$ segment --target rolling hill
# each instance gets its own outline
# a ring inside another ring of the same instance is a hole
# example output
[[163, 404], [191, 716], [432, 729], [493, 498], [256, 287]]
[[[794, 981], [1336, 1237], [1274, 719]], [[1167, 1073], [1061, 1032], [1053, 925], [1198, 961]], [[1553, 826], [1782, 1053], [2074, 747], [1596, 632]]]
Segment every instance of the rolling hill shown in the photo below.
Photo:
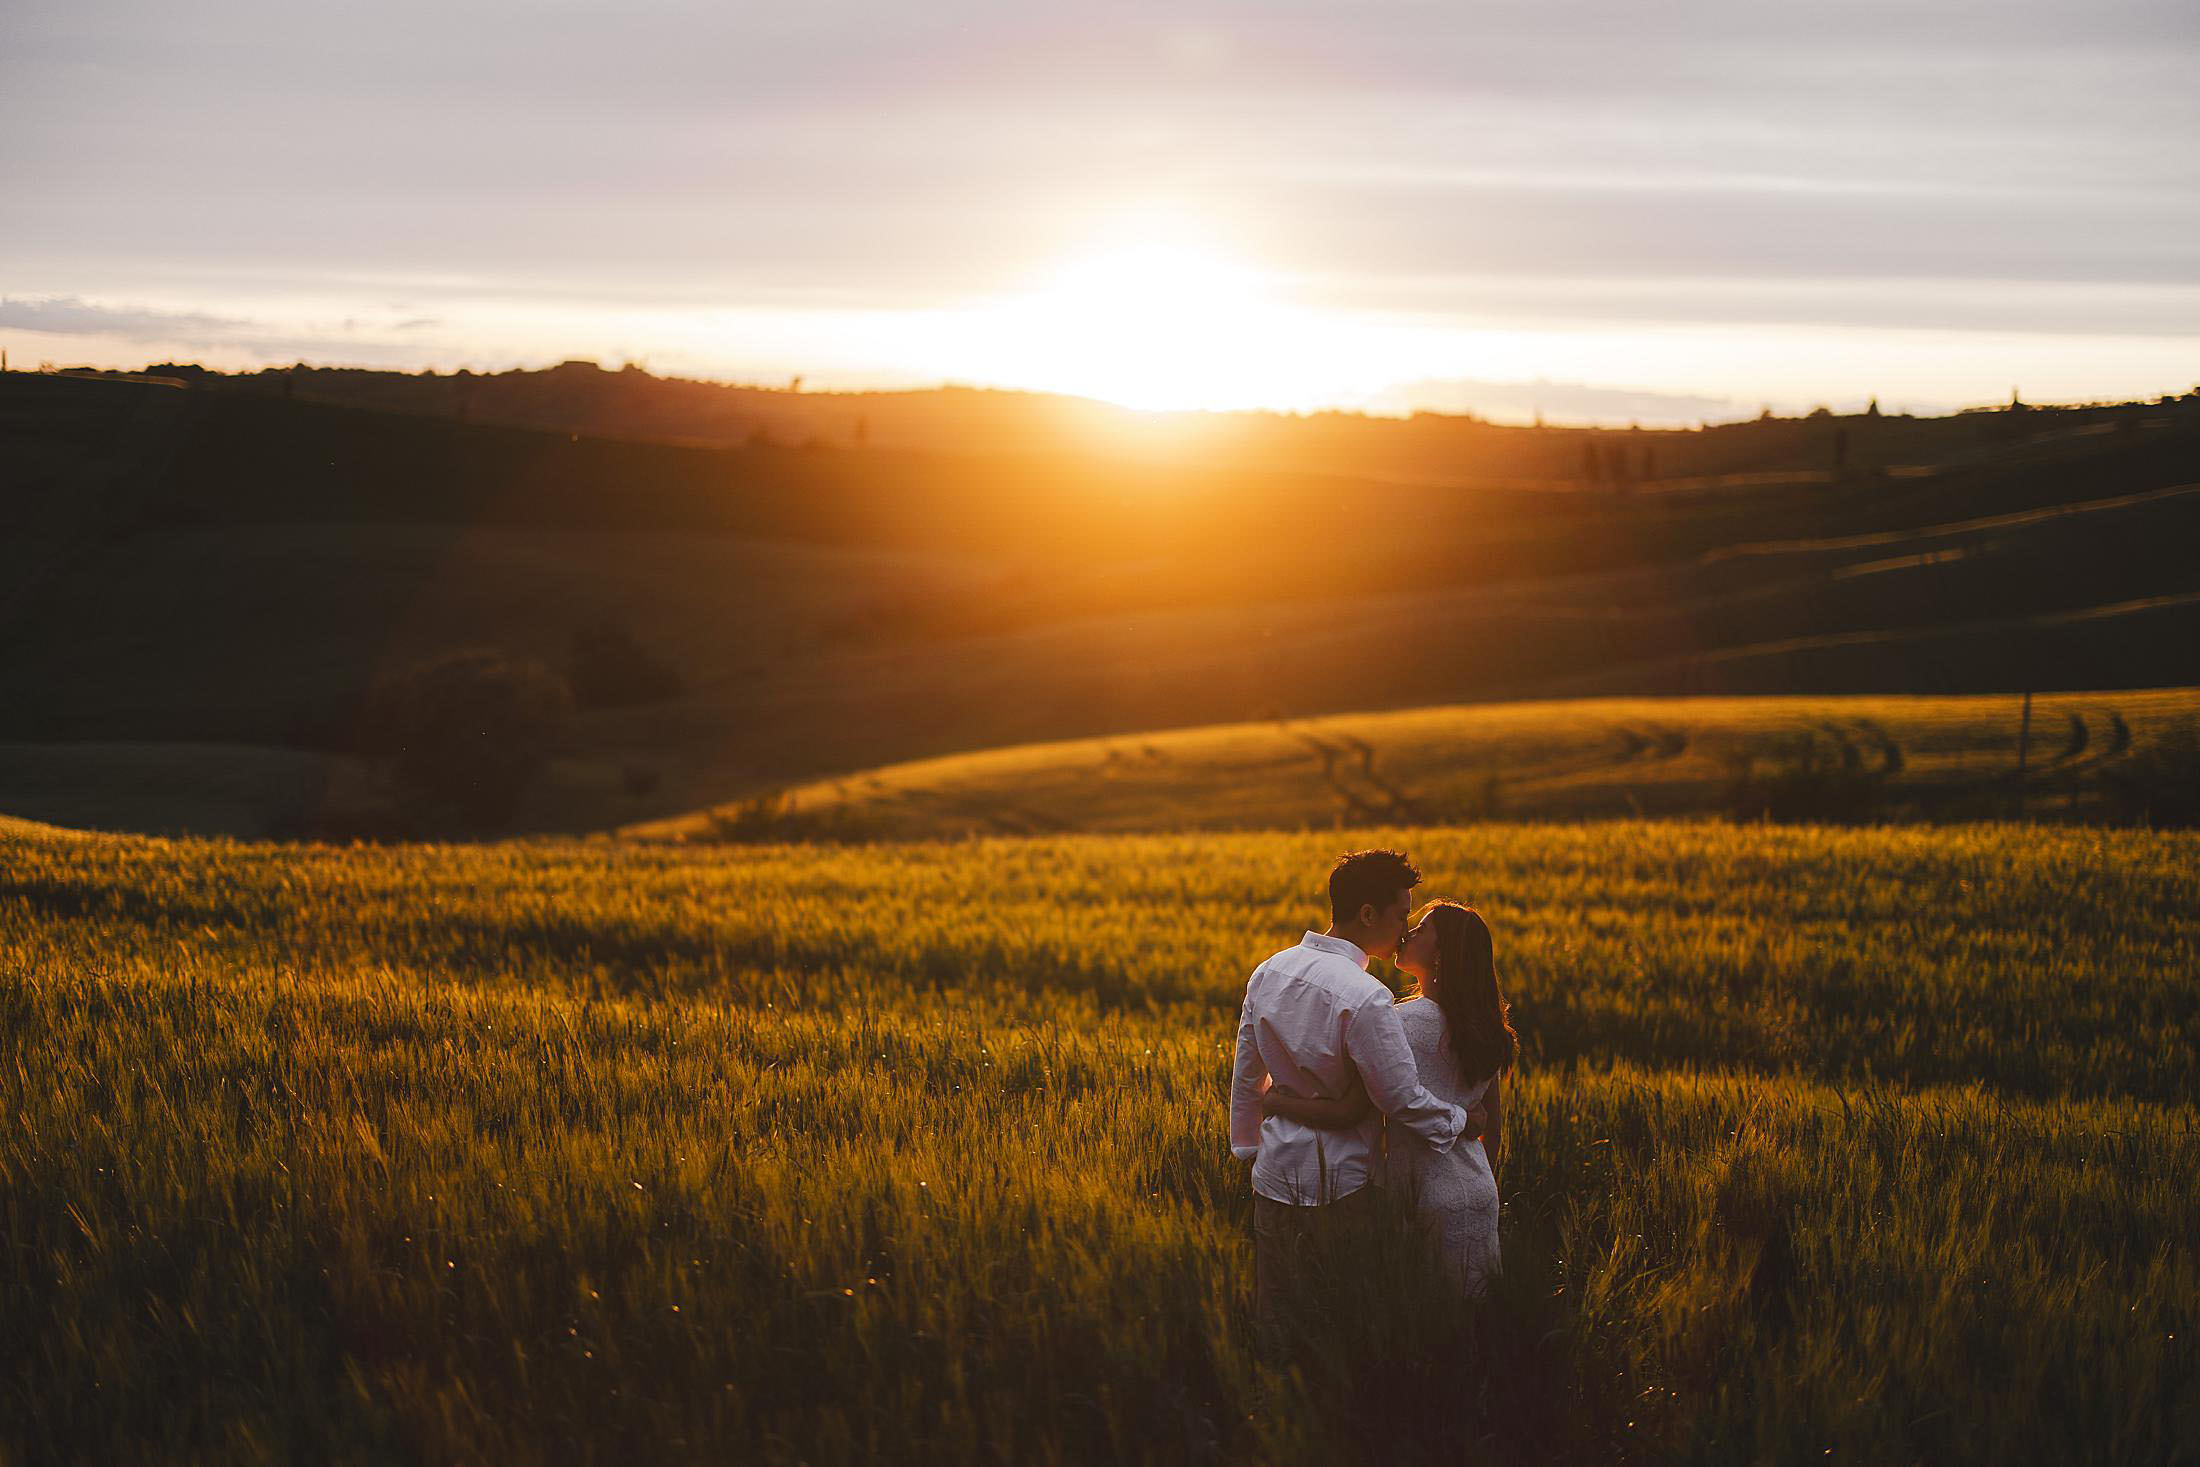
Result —
[[[754, 801], [635, 826], [627, 833], [646, 839], [930, 838], [982, 834], [1292, 829], [1377, 823], [1446, 824], [1487, 820], [1697, 815], [1733, 811], [1751, 757], [1765, 779], [1787, 740], [1812, 739], [1832, 772], [1859, 774], [1856, 817], [1997, 819], [2017, 812], [2021, 698], [1975, 696], [1602, 699], [1477, 705], [1251, 723], [1034, 745], [898, 764], [791, 787], [777, 801]], [[2053, 819], [2098, 813], [2135, 747], [2145, 749], [2181, 720], [2200, 720], [2200, 689], [2035, 697], [2026, 754], [2024, 813]]]
[[[122, 828], [250, 834], [311, 830], [330, 807], [377, 797], [358, 761], [360, 708], [377, 679], [453, 647], [490, 646], [559, 666], [582, 628], [613, 621], [680, 675], [677, 697], [581, 712], [518, 820], [519, 830], [603, 829], [668, 817], [827, 775], [1025, 743], [1349, 712], [1581, 694], [1922, 693], [2183, 686], [2200, 683], [2200, 569], [2186, 551], [2200, 526], [2200, 422], [2190, 403], [1969, 415], [1961, 419], [1740, 424], [1687, 436], [1732, 472], [1649, 484], [1528, 488], [1500, 476], [1443, 483], [1211, 456], [1103, 453], [1075, 444], [989, 449], [706, 447], [469, 422], [250, 392], [20, 374], [0, 377], [10, 584], [0, 612], [0, 808]], [[1938, 461], [1789, 468], [1795, 434], [1838, 432], [1940, 452]], [[237, 795], [216, 819], [202, 802], [128, 795], [212, 759]]]

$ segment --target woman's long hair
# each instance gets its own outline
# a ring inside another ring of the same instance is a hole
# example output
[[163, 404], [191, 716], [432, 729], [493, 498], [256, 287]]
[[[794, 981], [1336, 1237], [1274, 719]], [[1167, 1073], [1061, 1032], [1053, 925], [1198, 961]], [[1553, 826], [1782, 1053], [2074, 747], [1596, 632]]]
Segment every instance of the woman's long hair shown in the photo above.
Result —
[[1476, 910], [1454, 901], [1433, 903], [1422, 919], [1436, 924], [1437, 966], [1431, 997], [1444, 1016], [1447, 1037], [1463, 1082], [1471, 1084], [1510, 1069], [1518, 1056], [1518, 1037], [1509, 1022], [1509, 1005], [1502, 996], [1495, 975], [1493, 939], [1485, 921]]

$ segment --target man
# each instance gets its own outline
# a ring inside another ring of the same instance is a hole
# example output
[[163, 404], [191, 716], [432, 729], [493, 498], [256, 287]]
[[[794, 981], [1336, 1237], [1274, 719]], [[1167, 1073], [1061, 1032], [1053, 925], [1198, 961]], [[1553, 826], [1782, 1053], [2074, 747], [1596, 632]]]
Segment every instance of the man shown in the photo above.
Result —
[[[1369, 1187], [1383, 1115], [1415, 1132], [1439, 1152], [1481, 1133], [1482, 1120], [1433, 1096], [1421, 1084], [1389, 990], [1366, 971], [1370, 958], [1393, 956], [1404, 935], [1420, 873], [1401, 852], [1371, 849], [1342, 856], [1329, 874], [1331, 925], [1261, 963], [1249, 980], [1239, 1024], [1231, 1094], [1230, 1139], [1235, 1156], [1253, 1163], [1256, 1331], [1271, 1358], [1286, 1352], [1294, 1337], [1320, 1310], [1308, 1272], [1321, 1247], [1365, 1215], [1373, 1203]], [[1261, 1096], [1271, 1083], [1300, 1096], [1342, 1097], [1350, 1089], [1356, 1072], [1375, 1108], [1365, 1121], [1346, 1129], [1323, 1131], [1263, 1113]]]

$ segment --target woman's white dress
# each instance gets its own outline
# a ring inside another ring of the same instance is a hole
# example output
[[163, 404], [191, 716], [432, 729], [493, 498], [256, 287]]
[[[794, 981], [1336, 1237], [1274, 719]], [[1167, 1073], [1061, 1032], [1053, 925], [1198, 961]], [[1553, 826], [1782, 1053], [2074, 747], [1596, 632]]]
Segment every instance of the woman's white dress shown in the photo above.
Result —
[[[1389, 1127], [1385, 1178], [1391, 1189], [1411, 1198], [1426, 1224], [1443, 1267], [1467, 1293], [1479, 1293], [1499, 1266], [1498, 1193], [1483, 1141], [1462, 1138], [1440, 1155], [1403, 1127]], [[1399, 1005], [1397, 1012], [1415, 1058], [1421, 1084], [1436, 1097], [1466, 1109], [1482, 1099], [1490, 1082], [1488, 1076], [1471, 1085], [1461, 1085], [1440, 1008], [1429, 998], [1416, 998]]]

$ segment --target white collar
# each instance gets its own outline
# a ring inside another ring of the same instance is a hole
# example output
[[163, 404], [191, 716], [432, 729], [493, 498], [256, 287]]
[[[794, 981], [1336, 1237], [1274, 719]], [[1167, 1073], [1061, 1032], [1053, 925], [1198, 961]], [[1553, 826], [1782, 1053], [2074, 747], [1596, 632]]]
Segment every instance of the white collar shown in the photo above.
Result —
[[1364, 971], [1370, 962], [1369, 955], [1353, 942], [1309, 929], [1302, 940], [1302, 945], [1308, 946], [1346, 958]]

